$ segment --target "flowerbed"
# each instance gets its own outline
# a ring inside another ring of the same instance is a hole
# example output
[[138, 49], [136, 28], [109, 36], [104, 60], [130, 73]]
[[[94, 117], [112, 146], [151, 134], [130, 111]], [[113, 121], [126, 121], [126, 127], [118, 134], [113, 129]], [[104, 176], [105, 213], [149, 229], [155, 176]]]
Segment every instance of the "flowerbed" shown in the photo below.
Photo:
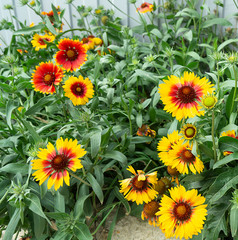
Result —
[[[49, 12], [40, 12], [40, 1], [21, 0], [21, 5], [26, 5], [43, 20], [38, 24], [29, 26], [19, 21], [21, 29], [16, 31], [12, 22], [4, 19], [0, 24], [0, 29], [10, 29], [13, 34], [10, 45], [2, 49], [0, 66], [1, 120], [0, 152], [1, 156], [0, 189], [1, 231], [5, 230], [4, 240], [8, 240], [22, 229], [27, 230], [26, 239], [75, 239], [92, 240], [113, 210], [114, 216], [108, 234], [108, 240], [112, 235], [115, 224], [125, 213], [137, 216], [163, 231], [166, 237], [176, 237], [188, 239], [238, 239], [238, 212], [237, 119], [237, 55], [234, 50], [237, 46], [236, 32], [230, 27], [223, 31], [223, 27], [231, 26], [230, 22], [207, 9], [206, 0], [199, 9], [196, 1], [185, 1], [179, 4], [171, 0], [159, 5], [144, 2], [141, 6], [132, 0], [140, 20], [137, 27], [130, 28], [120, 24], [120, 18], [115, 18], [113, 11], [102, 8], [95, 9], [78, 6], [71, 0], [66, 1], [77, 10], [78, 28], [64, 31], [64, 24], [68, 23], [64, 16], [64, 9], [53, 6]], [[12, 6], [6, 4], [5, 9], [12, 11]], [[223, 6], [216, 1], [217, 9]]]

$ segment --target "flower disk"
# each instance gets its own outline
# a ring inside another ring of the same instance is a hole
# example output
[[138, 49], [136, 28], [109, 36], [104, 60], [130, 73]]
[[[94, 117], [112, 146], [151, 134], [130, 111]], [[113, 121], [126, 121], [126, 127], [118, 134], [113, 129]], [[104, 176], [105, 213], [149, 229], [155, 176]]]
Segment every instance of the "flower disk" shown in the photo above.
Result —
[[141, 214], [141, 217], [143, 221], [145, 218], [148, 219], [148, 222], [151, 226], [152, 224], [155, 228], [155, 226], [159, 226], [158, 218], [159, 218], [155, 213], [159, 211], [159, 208], [160, 206], [158, 202], [153, 200], [153, 201], [144, 204], [143, 210]]
[[199, 194], [199, 196], [197, 190], [193, 189], [188, 191], [182, 186], [172, 188], [169, 192], [171, 197], [164, 195], [161, 200], [161, 206], [158, 212], [155, 214], [159, 216], [160, 227], [165, 234], [167, 238], [174, 237], [182, 239], [183, 238], [187, 239], [192, 238], [193, 235], [198, 235], [203, 228], [204, 222], [206, 218], [207, 213], [206, 206], [208, 205], [202, 204], [205, 202], [205, 198]]
[[89, 100], [89, 98], [92, 98], [94, 94], [93, 86], [91, 82], [88, 78], [83, 79], [82, 75], [77, 78], [78, 77], [68, 77], [70, 78], [66, 81], [64, 86], [63, 87], [65, 92], [65, 96], [69, 98], [75, 106], [78, 105], [85, 105]]
[[134, 177], [125, 179], [120, 181], [121, 187], [120, 192], [124, 194], [125, 198], [129, 201], [137, 202], [135, 203], [138, 205], [143, 203], [143, 202], [147, 203], [153, 200], [158, 194], [152, 187], [152, 185], [156, 183], [158, 179], [157, 178], [157, 172], [149, 173], [151, 174], [146, 174], [141, 170], [137, 170], [137, 174], [136, 172], [132, 166], [130, 166], [126, 169], [135, 175]]
[[181, 132], [181, 133], [184, 139], [189, 140], [190, 140], [196, 137], [197, 131], [196, 125], [195, 127], [193, 124], [186, 124], [182, 127]]
[[56, 191], [59, 187], [63, 185], [63, 180], [69, 187], [69, 176], [68, 169], [75, 171], [83, 167], [79, 158], [83, 157], [86, 153], [86, 151], [80, 147], [82, 146], [77, 144], [77, 140], [67, 139], [64, 140], [61, 138], [56, 141], [56, 148], [49, 142], [46, 149], [42, 149], [40, 148], [37, 155], [39, 159], [32, 160], [32, 169], [37, 171], [32, 174], [39, 183], [40, 186], [49, 176], [48, 184], [47, 185], [49, 190], [53, 185]]
[[57, 52], [55, 56], [56, 63], [63, 66], [64, 69], [68, 71], [73, 71], [81, 67], [81, 65], [83, 65], [87, 59], [86, 50], [82, 43], [78, 40], [63, 39], [59, 42], [58, 47], [60, 51]]
[[196, 116], [204, 115], [204, 111], [199, 110], [202, 108], [197, 102], [201, 102], [201, 97], [205, 94], [211, 94], [214, 90], [213, 86], [205, 77], [201, 79], [193, 73], [185, 72], [183, 77], [180, 78], [173, 75], [169, 77], [168, 76], [169, 80], [164, 80], [164, 83], [159, 85], [159, 91], [163, 104], [165, 105], [164, 110], [171, 113], [173, 117], [180, 121], [184, 118], [192, 118]]
[[46, 63], [41, 62], [39, 66], [36, 67], [36, 69], [32, 75], [32, 84], [35, 91], [38, 91], [42, 93], [53, 94], [55, 91], [55, 85], [59, 85], [59, 84], [62, 80], [63, 74], [63, 70], [59, 67], [50, 62]]
[[45, 42], [53, 42], [55, 39], [56, 38], [52, 35], [47, 35], [49, 34], [42, 35], [34, 34], [33, 39], [31, 42], [33, 47], [35, 47], [35, 50], [38, 51], [40, 50], [38, 49], [42, 49], [47, 47], [47, 43]]
[[152, 12], [154, 7], [153, 4], [152, 4], [145, 2], [146, 3], [142, 3], [140, 7], [137, 8], [137, 12], [138, 11], [141, 13]]

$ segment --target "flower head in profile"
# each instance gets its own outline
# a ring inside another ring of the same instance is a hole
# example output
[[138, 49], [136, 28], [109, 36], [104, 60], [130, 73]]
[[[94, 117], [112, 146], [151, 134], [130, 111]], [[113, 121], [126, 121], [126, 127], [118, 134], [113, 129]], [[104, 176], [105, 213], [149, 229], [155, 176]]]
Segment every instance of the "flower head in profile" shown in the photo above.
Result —
[[32, 174], [39, 183], [39, 186], [48, 179], [47, 186], [49, 190], [54, 184], [55, 191], [59, 189], [59, 187], [63, 186], [64, 181], [69, 187], [70, 181], [69, 174], [68, 170], [76, 171], [77, 169], [81, 169], [83, 166], [79, 158], [83, 157], [86, 153], [86, 152], [76, 140], [71, 140], [59, 138], [56, 142], [56, 148], [49, 142], [46, 149], [40, 148], [37, 155], [39, 159], [32, 160], [32, 169], [37, 171]]
[[187, 123], [189, 124], [186, 124], [182, 127], [181, 132], [180, 132], [183, 138], [187, 140], [191, 140], [195, 138], [197, 133], [197, 129], [195, 125], [191, 124]]
[[126, 169], [129, 171], [134, 175], [130, 178], [125, 179], [120, 181], [121, 187], [120, 192], [124, 194], [125, 198], [129, 201], [137, 202], [135, 203], [138, 205], [143, 203], [143, 202], [147, 203], [155, 199], [155, 197], [159, 194], [152, 187], [152, 185], [156, 183], [157, 179], [157, 172], [149, 173], [151, 174], [146, 174], [141, 170], [137, 170], [137, 174], [136, 172], [132, 166], [130, 166]]
[[143, 3], [142, 3], [140, 7], [137, 8], [137, 12], [138, 11], [141, 13], [152, 12], [154, 7], [153, 4], [145, 2]]
[[198, 235], [203, 228], [204, 222], [206, 219], [207, 212], [206, 207], [208, 206], [204, 204], [205, 198], [199, 194], [198, 196], [198, 191], [194, 189], [186, 191], [184, 187], [180, 185], [169, 190], [170, 194], [170, 197], [164, 194], [161, 200], [159, 211], [155, 214], [159, 216], [159, 221], [161, 230], [165, 233], [166, 238], [174, 237], [179, 238], [191, 239], [193, 235]]
[[148, 136], [152, 138], [155, 138], [156, 134], [157, 133], [153, 130], [147, 125], [144, 124], [138, 129], [137, 134], [139, 136]]
[[97, 38], [92, 35], [88, 36], [87, 38], [83, 38], [82, 41], [83, 45], [87, 51], [90, 50], [94, 49], [96, 45], [97, 46], [102, 44], [102, 40], [99, 38]]
[[195, 174], [198, 172], [199, 173], [203, 171], [204, 167], [204, 163], [200, 160], [199, 156], [200, 155], [196, 156], [192, 153], [192, 146], [189, 145], [189, 142], [185, 142], [181, 140], [176, 144], [175, 144], [173, 148], [170, 152], [169, 157], [165, 163], [166, 166], [171, 166], [172, 168], [176, 168], [178, 172], [183, 174], [187, 174], [189, 173], [188, 169], [189, 170]]
[[54, 41], [55, 39], [56, 38], [52, 35], [45, 34], [45, 35], [34, 34], [33, 39], [31, 42], [36, 51], [40, 51], [39, 50], [47, 47], [47, 42], [49, 43]]
[[94, 94], [93, 85], [89, 79], [87, 78], [84, 79], [82, 76], [77, 77], [69, 77], [68, 81], [67, 79], [64, 86], [63, 87], [65, 92], [65, 96], [69, 98], [75, 106], [78, 105], [85, 105], [89, 100], [89, 98], [92, 98]]
[[159, 226], [158, 217], [159, 219], [158, 215], [155, 215], [155, 213], [159, 211], [159, 208], [160, 206], [158, 202], [154, 200], [153, 200], [149, 202], [144, 204], [143, 210], [141, 214], [141, 216], [142, 220], [147, 219], [149, 224], [155, 227], [155, 226]]
[[[235, 130], [227, 130], [229, 131], [222, 132], [221, 136], [220, 137], [228, 136], [234, 138], [238, 139], [238, 135], [237, 137], [236, 134]], [[231, 154], [234, 152], [229, 151], [225, 151], [222, 153], [226, 156]]]
[[172, 133], [167, 135], [167, 137], [162, 137], [162, 138], [159, 142], [157, 147], [158, 153], [159, 151], [158, 156], [163, 163], [165, 163], [167, 162], [169, 157], [169, 153], [173, 148], [176, 143], [183, 138], [179, 135], [178, 131], [173, 131]]
[[74, 71], [79, 68], [84, 64], [87, 59], [86, 50], [83, 45], [79, 40], [73, 40], [66, 38], [65, 39], [61, 39], [58, 45], [59, 51], [56, 53], [55, 58], [57, 64], [62, 65], [63, 68], [68, 71]]
[[159, 85], [159, 91], [162, 101], [164, 105], [164, 110], [171, 113], [173, 117], [180, 121], [184, 118], [192, 118], [196, 116], [204, 115], [204, 111], [200, 111], [202, 107], [197, 103], [201, 102], [201, 97], [205, 94], [211, 94], [214, 90], [213, 86], [205, 77], [201, 79], [193, 73], [184, 72], [184, 76], [179, 78], [179, 77], [173, 75], [168, 77], [169, 80], [162, 80], [165, 82]]
[[53, 94], [55, 91], [55, 86], [60, 84], [59, 83], [62, 81], [63, 75], [63, 70], [59, 67], [50, 62], [46, 63], [41, 62], [39, 66], [36, 67], [36, 69], [32, 75], [32, 84], [35, 91], [38, 91], [42, 93]]

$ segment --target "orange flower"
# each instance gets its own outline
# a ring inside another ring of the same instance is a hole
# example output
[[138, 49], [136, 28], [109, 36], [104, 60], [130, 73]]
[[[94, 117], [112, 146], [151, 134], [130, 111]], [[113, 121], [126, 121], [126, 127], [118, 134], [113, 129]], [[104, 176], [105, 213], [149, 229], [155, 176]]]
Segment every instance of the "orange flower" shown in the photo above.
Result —
[[153, 4], [152, 4], [145, 2], [146, 3], [142, 3], [141, 6], [137, 8], [137, 12], [138, 11], [141, 13], [152, 12], [153, 10], [153, 6], [154, 8]]
[[68, 71], [73, 71], [79, 68], [84, 64], [87, 59], [86, 49], [84, 47], [82, 43], [78, 40], [73, 40], [66, 38], [60, 41], [58, 45], [59, 51], [56, 53], [55, 58], [57, 64], [62, 65], [63, 68]]
[[36, 67], [36, 69], [32, 75], [32, 80], [33, 88], [37, 91], [42, 92], [40, 93], [45, 93], [49, 94], [49, 93], [53, 94], [55, 91], [55, 85], [59, 85], [59, 84], [62, 80], [63, 74], [63, 70], [59, 67], [50, 62], [46, 63], [41, 62], [39, 66]]
[[138, 129], [137, 134], [139, 136], [148, 136], [152, 138], [154, 138], [156, 136], [156, 132], [154, 130], [150, 129], [151, 128], [147, 125], [142, 124], [144, 125], [140, 126], [142, 127]]

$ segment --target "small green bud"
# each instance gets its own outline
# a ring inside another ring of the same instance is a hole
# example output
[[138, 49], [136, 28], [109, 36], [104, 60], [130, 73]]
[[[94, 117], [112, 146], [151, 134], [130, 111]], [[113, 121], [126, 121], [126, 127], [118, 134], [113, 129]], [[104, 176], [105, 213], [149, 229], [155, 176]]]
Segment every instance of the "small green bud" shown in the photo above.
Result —
[[13, 9], [12, 5], [8, 4], [6, 5], [4, 5], [4, 9], [8, 10], [12, 10]]

